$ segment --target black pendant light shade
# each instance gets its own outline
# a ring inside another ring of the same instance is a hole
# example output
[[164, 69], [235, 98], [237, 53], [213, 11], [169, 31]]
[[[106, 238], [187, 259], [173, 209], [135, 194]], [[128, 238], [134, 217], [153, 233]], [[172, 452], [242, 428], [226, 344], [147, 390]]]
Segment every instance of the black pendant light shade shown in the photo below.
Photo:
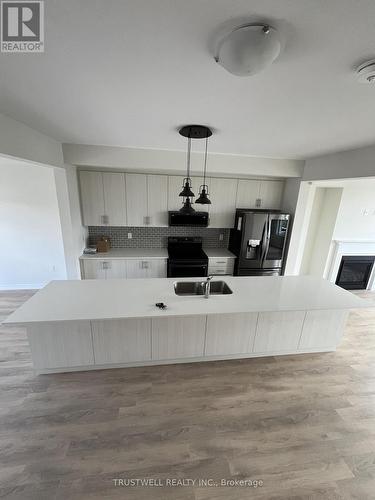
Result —
[[187, 197], [182, 208], [180, 209], [180, 213], [186, 214], [190, 214], [195, 213], [195, 209], [192, 207], [190, 198], [188, 197]]
[[183, 188], [179, 195], [179, 196], [186, 197], [193, 197], [196, 195], [192, 192], [191, 187], [191, 179], [189, 178], [185, 178], [183, 181]]
[[199, 196], [195, 201], [195, 203], [202, 204], [211, 204], [211, 202], [209, 198], [208, 197], [208, 186], [206, 185], [201, 185], [200, 188], [200, 192]]

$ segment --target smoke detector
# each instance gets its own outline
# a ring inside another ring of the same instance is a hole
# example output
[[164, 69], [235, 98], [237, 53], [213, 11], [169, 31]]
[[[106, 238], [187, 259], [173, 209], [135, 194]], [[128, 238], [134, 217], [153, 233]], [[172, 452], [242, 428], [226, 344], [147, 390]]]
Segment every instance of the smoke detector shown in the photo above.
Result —
[[356, 72], [357, 76], [359, 82], [364, 83], [370, 83], [375, 84], [375, 58], [374, 60], [368, 61], [360, 66], [358, 68]]

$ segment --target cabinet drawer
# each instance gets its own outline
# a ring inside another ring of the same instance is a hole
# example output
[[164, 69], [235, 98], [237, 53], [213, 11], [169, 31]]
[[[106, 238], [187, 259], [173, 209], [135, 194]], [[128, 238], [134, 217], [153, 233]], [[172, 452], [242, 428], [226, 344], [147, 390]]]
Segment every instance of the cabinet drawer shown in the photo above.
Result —
[[210, 257], [209, 262], [209, 274], [233, 274], [234, 264], [234, 259], [224, 258], [218, 259], [220, 258], [211, 259]]

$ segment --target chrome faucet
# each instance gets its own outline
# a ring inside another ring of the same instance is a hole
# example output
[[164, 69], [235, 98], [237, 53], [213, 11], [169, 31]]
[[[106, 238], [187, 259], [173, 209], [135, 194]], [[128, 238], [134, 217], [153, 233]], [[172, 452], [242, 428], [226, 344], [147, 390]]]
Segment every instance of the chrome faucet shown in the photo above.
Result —
[[205, 297], [207, 300], [210, 296], [210, 288], [211, 280], [213, 279], [213, 275], [209, 275], [206, 280], [207, 281], [203, 282], [205, 293]]

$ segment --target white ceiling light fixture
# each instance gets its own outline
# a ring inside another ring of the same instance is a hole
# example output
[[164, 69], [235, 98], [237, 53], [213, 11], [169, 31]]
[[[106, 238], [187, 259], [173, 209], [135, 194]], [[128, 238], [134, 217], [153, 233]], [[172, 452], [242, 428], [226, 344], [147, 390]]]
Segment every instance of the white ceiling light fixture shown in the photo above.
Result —
[[216, 62], [222, 66], [229, 72], [237, 76], [251, 76], [260, 72], [273, 63], [279, 55], [281, 50], [281, 42], [278, 31], [274, 28], [265, 24], [247, 24], [236, 28], [228, 34], [219, 42], [215, 58]]
[[358, 67], [356, 72], [357, 76], [359, 82], [364, 83], [370, 83], [375, 84], [375, 58], [374, 60], [368, 61], [364, 63]]

